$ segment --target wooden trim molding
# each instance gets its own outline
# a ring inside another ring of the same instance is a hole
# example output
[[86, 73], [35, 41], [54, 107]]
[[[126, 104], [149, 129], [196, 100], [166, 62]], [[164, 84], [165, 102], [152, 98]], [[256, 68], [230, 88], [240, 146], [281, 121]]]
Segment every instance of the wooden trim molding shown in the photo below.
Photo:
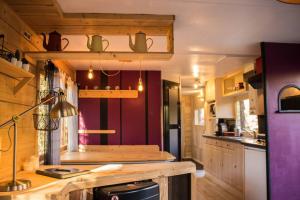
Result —
[[79, 90], [79, 98], [138, 98], [138, 91], [136, 90]]
[[116, 132], [116, 130], [78, 130], [78, 133], [81, 134], [115, 134]]

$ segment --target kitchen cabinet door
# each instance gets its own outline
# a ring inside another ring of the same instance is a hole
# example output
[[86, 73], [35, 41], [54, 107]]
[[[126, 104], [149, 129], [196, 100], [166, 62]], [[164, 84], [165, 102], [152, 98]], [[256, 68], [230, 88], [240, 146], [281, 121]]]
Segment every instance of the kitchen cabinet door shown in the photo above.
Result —
[[233, 177], [232, 181], [232, 185], [237, 189], [241, 191], [245, 190], [244, 189], [244, 146], [242, 145], [236, 145], [235, 150], [234, 148], [233, 171], [232, 177]]
[[228, 149], [223, 149], [222, 154], [222, 180], [226, 183], [230, 185], [232, 185], [233, 173], [234, 169], [233, 164], [233, 160], [234, 154], [232, 150]]
[[206, 101], [208, 102], [215, 101], [215, 81], [216, 80], [212, 79], [208, 81], [207, 81], [205, 93], [206, 93]]

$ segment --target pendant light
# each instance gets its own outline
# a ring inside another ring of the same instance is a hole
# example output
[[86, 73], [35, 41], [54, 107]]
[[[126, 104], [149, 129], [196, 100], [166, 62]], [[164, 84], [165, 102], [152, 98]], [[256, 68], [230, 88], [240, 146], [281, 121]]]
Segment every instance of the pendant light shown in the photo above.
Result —
[[94, 78], [94, 75], [93, 70], [91, 65], [88, 72], [88, 79], [90, 79], [90, 80]]
[[144, 88], [143, 85], [141, 74], [141, 59], [140, 61], [140, 71], [138, 83], [138, 91], [141, 92], [142, 92]]

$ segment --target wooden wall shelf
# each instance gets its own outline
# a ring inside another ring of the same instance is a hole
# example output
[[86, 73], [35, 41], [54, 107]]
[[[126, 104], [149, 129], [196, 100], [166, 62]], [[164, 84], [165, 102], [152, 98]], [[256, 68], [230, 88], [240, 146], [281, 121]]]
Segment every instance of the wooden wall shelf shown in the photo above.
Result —
[[136, 90], [79, 90], [79, 98], [138, 98], [138, 91]]
[[167, 52], [150, 52], [146, 53], [124, 52], [98, 52], [78, 51], [66, 51], [62, 52], [25, 52], [25, 58], [27, 58], [35, 60], [45, 60], [49, 59], [54, 60], [114, 60], [123, 61], [144, 60], [154, 60], [167, 61], [171, 59], [173, 55], [173, 53]]
[[0, 73], [2, 73], [14, 78], [22, 78], [18, 84], [14, 87], [14, 94], [17, 94], [30, 80], [34, 78], [34, 74], [28, 72], [22, 68], [16, 66], [2, 58], [0, 58]]
[[78, 130], [78, 133], [81, 134], [115, 134], [116, 132], [116, 130]]

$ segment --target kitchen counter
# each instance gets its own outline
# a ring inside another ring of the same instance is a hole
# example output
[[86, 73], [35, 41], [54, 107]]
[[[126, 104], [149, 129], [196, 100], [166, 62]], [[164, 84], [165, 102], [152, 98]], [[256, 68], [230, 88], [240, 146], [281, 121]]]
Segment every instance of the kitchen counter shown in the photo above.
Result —
[[227, 136], [217, 136], [213, 134], [204, 134], [203, 137], [207, 137], [209, 138], [223, 140], [231, 142], [235, 142], [243, 144], [243, 145], [252, 147], [264, 149], [266, 148], [265, 143], [259, 142], [259, 140], [257, 139], [243, 137]]
[[101, 152], [97, 151], [95, 152], [67, 152], [62, 154], [61, 157], [61, 163], [64, 164], [94, 164], [117, 163], [134, 163], [165, 162], [174, 161], [176, 158], [171, 154], [167, 152], [158, 151], [148, 152], [144, 151], [142, 152], [122, 151], [124, 152], [117, 151], [119, 152]]
[[26, 191], [14, 192], [0, 192], [0, 200], [5, 199], [5, 200], [12, 199], [33, 199], [44, 200], [48, 199], [55, 200], [63, 200], [68, 199], [71, 192], [84, 190], [102, 186], [146, 180], [152, 180], [158, 183], [160, 187], [161, 200], [168, 200], [168, 177], [186, 174], [191, 174], [192, 196], [192, 200], [196, 200], [196, 191], [194, 186], [196, 186], [195, 179], [196, 166], [191, 162], [166, 162], [162, 163], [136, 164], [119, 164], [97, 165], [83, 165], [41, 166], [41, 169], [58, 167], [63, 168], [76, 168], [86, 170], [92, 170], [90, 173], [66, 179], [57, 179], [45, 176], [39, 175], [33, 172], [20, 172], [17, 176], [18, 179], [29, 179], [32, 183], [32, 187]]

